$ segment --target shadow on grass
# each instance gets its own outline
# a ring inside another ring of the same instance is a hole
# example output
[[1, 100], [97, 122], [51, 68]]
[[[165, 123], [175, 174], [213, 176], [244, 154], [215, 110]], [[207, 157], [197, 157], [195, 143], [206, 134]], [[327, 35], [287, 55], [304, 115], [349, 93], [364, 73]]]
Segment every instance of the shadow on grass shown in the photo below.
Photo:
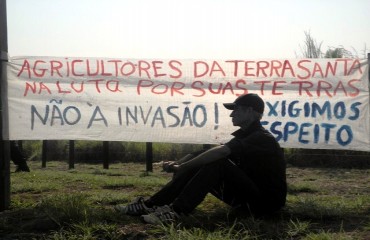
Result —
[[[302, 202], [298, 204], [289, 205], [283, 210], [268, 216], [255, 217], [239, 209], [231, 209], [222, 205], [211, 213], [207, 210], [198, 209], [191, 215], [182, 217], [181, 221], [177, 225], [163, 226], [154, 226], [142, 224], [138, 218], [121, 215], [106, 207], [96, 206], [88, 200], [87, 195], [80, 194], [69, 196], [53, 196], [46, 198], [34, 208], [7, 211], [0, 214], [0, 239], [36, 239], [48, 232], [48, 239], [77, 239], [82, 236], [86, 239], [132, 239], [154, 239], [172, 235], [176, 239], [186, 239], [185, 236], [193, 236], [193, 239], [208, 237], [213, 237], [207, 239], [241, 239], [240, 236], [249, 236], [244, 239], [288, 239], [301, 237], [309, 233], [319, 232], [324, 230], [337, 232], [344, 231], [357, 231], [360, 223], [365, 222], [366, 218], [353, 215], [347, 212], [340, 212], [333, 210], [336, 208], [326, 208], [312, 202]], [[352, 219], [347, 224], [345, 219]]]
[[[368, 203], [369, 198], [367, 193], [368, 171], [351, 170], [289, 169], [289, 192], [287, 206], [281, 211], [269, 216], [255, 217], [238, 209], [231, 209], [220, 201], [211, 196], [207, 196], [204, 202], [189, 216], [184, 217], [176, 224], [165, 226], [154, 226], [141, 223], [139, 218], [121, 215], [113, 211], [113, 204], [125, 204], [137, 195], [148, 196], [167, 181], [170, 176], [159, 171], [145, 174], [136, 165], [114, 165], [115, 169], [96, 171], [90, 165], [86, 171], [82, 165], [75, 175], [65, 171], [54, 170], [34, 170], [36, 182], [57, 181], [58, 188], [49, 190], [44, 194], [35, 194], [37, 189], [25, 193], [15, 192], [12, 198], [12, 209], [0, 213], [0, 239], [60, 239], [196, 239], [220, 239], [224, 240], [235, 239], [303, 239], [310, 236], [306, 239], [362, 239], [370, 228], [369, 222], [370, 210]], [[11, 176], [19, 183], [13, 184], [13, 188], [22, 189], [28, 174]], [[125, 173], [120, 174], [121, 169], [125, 169]], [[311, 238], [322, 233], [321, 237]]]

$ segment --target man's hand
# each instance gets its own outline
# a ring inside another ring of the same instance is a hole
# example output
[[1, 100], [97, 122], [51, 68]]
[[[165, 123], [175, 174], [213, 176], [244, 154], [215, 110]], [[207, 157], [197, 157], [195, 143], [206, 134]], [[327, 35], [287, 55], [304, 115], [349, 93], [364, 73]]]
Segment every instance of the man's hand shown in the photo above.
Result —
[[170, 173], [176, 172], [174, 171], [176, 170], [178, 165], [177, 165], [175, 161], [165, 161], [164, 163], [163, 161], [162, 169], [163, 167], [163, 171]]

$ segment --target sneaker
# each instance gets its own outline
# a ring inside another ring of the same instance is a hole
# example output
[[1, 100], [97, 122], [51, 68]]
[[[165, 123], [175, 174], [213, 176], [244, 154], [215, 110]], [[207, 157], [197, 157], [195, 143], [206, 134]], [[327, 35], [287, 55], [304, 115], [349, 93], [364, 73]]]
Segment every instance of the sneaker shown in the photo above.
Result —
[[127, 205], [116, 205], [114, 208], [117, 212], [128, 215], [134, 216], [138, 216], [149, 213], [154, 212], [154, 209], [147, 207], [144, 202], [144, 198], [142, 197], [138, 197], [131, 203]]
[[149, 214], [143, 215], [141, 217], [142, 220], [146, 223], [157, 225], [164, 224], [169, 224], [176, 221], [179, 217], [179, 216], [170, 206], [166, 205], [163, 205], [165, 206], [155, 208], [155, 211]]

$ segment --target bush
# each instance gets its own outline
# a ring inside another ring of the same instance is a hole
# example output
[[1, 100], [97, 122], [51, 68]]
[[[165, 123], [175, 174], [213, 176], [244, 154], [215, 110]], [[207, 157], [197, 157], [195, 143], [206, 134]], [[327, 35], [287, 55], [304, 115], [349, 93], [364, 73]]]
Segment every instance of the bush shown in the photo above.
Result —
[[368, 152], [353, 151], [347, 150], [339, 150], [317, 149], [285, 149], [285, 153], [288, 164], [299, 167], [318, 167], [351, 168], [358, 168], [362, 169], [370, 167], [370, 153]]
[[[130, 142], [109, 142], [109, 157], [111, 162], [145, 162], [146, 154], [146, 143]], [[154, 161], [171, 160], [179, 159], [180, 158], [188, 153], [201, 150], [204, 145], [190, 144], [153, 143], [153, 157]], [[103, 154], [103, 145], [102, 141], [75, 141], [75, 162], [86, 162], [93, 163], [102, 162], [104, 157]], [[60, 141], [48, 140], [47, 143], [47, 155], [46, 157], [48, 161], [65, 161], [69, 159], [69, 141], [67, 140]], [[26, 155], [32, 160], [42, 161], [42, 151], [43, 141], [23, 141], [23, 149]]]

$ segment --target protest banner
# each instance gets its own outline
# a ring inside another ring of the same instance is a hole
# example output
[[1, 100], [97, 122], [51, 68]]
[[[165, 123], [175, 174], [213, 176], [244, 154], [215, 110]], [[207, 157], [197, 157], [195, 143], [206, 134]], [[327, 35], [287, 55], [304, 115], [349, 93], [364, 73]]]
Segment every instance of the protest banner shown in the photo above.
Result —
[[217, 144], [227, 142], [231, 137], [230, 133], [236, 130], [229, 118], [230, 112], [223, 107], [222, 103], [234, 101], [236, 97], [246, 93], [257, 93], [265, 100], [266, 106], [262, 123], [277, 139], [284, 148], [346, 149], [366, 151], [370, 150], [369, 105], [368, 66], [367, 60], [351, 59], [285, 59], [253, 60], [193, 60], [171, 59], [119, 59], [97, 58], [43, 57], [15, 57], [10, 59], [8, 66], [7, 98], [9, 119], [9, 132], [6, 137], [12, 140], [31, 140], [50, 139], [154, 142]]

